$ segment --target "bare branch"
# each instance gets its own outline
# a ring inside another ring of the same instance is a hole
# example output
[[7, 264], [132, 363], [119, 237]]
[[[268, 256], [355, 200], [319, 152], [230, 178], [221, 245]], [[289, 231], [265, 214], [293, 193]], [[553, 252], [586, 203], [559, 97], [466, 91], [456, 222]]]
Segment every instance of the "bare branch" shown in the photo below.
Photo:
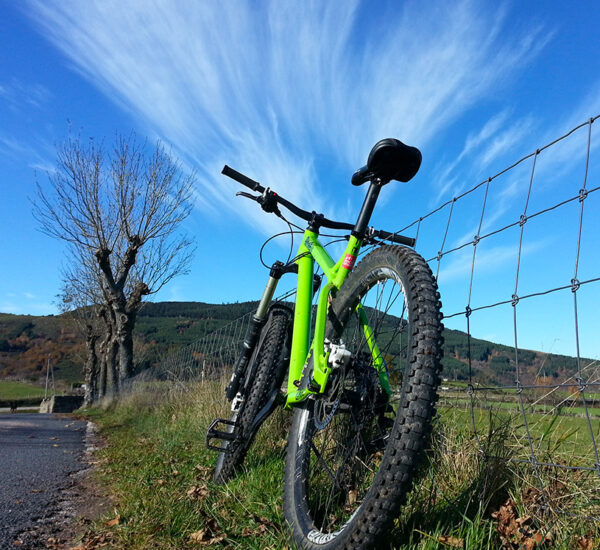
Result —
[[193, 251], [190, 240], [178, 230], [191, 211], [195, 176], [184, 174], [180, 166], [159, 142], [150, 150], [146, 142], [139, 144], [132, 133], [128, 138], [117, 136], [110, 154], [92, 139], [84, 142], [79, 138], [70, 138], [58, 149], [56, 171], [48, 175], [49, 185], [45, 188], [38, 184], [33, 212], [43, 232], [68, 243], [68, 267], [63, 272], [63, 287], [60, 294], [63, 308], [77, 310], [84, 327], [103, 326], [104, 334], [98, 345], [105, 357], [116, 359], [118, 350], [120, 377], [131, 371], [133, 348], [132, 332], [143, 297], [156, 292], [176, 276], [187, 272]]

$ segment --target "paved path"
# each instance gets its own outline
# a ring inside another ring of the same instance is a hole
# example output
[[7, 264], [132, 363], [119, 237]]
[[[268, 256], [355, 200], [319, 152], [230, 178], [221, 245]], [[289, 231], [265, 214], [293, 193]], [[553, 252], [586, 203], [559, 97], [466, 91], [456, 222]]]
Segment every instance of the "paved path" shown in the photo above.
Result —
[[35, 541], [35, 529], [43, 524], [46, 532], [51, 532], [50, 524], [65, 490], [72, 484], [68, 476], [83, 467], [81, 460], [83, 454], [86, 422], [75, 420], [63, 415], [18, 413], [14, 414], [0, 414], [0, 548], [45, 548], [43, 544]]

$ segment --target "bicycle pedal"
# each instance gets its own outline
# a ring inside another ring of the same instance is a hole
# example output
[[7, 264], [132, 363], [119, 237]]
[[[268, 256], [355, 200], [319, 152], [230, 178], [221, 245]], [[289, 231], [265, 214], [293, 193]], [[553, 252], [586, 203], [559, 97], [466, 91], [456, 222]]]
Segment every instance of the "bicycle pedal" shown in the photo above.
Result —
[[238, 439], [238, 435], [232, 431], [228, 431], [225, 426], [236, 427], [236, 423], [234, 421], [218, 418], [212, 422], [207, 431], [206, 438], [206, 445], [208, 449], [224, 452], [228, 452], [228, 446], [223, 447], [211, 444], [211, 441], [215, 439], [228, 442], [228, 443]]

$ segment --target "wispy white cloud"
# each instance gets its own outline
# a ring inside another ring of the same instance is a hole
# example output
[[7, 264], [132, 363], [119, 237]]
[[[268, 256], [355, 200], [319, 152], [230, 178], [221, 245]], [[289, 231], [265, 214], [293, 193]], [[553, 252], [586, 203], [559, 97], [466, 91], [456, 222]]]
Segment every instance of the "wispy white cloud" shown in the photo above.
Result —
[[496, 163], [502, 159], [506, 159], [509, 154], [515, 154], [523, 144], [527, 138], [531, 138], [535, 125], [533, 118], [529, 116], [514, 120], [509, 122], [509, 111], [504, 110], [488, 120], [477, 133], [468, 135], [460, 153], [455, 159], [440, 170], [440, 175], [434, 184], [438, 192], [431, 204], [436, 204], [453, 196], [457, 196], [480, 181], [484, 177], [493, 176], [494, 167], [497, 171], [503, 167]]
[[49, 100], [52, 96], [51, 92], [44, 86], [38, 83], [25, 83], [12, 77], [11, 79], [0, 83], [0, 99], [13, 110], [21, 110], [25, 108], [42, 108]]
[[0, 155], [19, 162], [25, 162], [32, 168], [48, 172], [53, 170], [54, 166], [51, 160], [52, 156], [52, 150], [48, 143], [39, 140], [35, 140], [27, 143], [12, 136], [2, 135], [0, 132]]
[[[513, 245], [506, 245], [490, 246], [476, 251], [474, 273], [478, 277], [497, 274], [503, 267], [513, 265], [516, 269], [519, 246], [518, 242]], [[446, 285], [459, 281], [468, 283], [472, 271], [473, 248], [469, 247], [456, 252], [442, 260], [441, 266], [438, 276], [439, 285]], [[523, 244], [521, 248], [521, 258], [532, 254], [547, 246], [548, 242], [542, 241]]]
[[[363, 163], [372, 144], [382, 137], [396, 136], [423, 146], [468, 108], [514, 75], [516, 70], [534, 58], [546, 42], [539, 29], [527, 29], [522, 36], [505, 32], [508, 22], [506, 12], [471, 0], [433, 5], [424, 18], [420, 2], [369, 6], [352, 0], [343, 4], [316, 1], [226, 2], [177, 3], [161, 1], [46, 2], [31, 0], [27, 9], [47, 37], [72, 61], [74, 68], [130, 112], [135, 112], [147, 128], [171, 143], [189, 164], [198, 166], [203, 197], [223, 207], [231, 207], [231, 185], [218, 175], [225, 161], [294, 199], [314, 208], [322, 207], [319, 164], [325, 157], [330, 166], [342, 167], [349, 172]], [[387, 24], [379, 25], [376, 18], [361, 18], [361, 9], [379, 9]], [[265, 217], [250, 207], [249, 218], [263, 224]]]
[[[550, 186], [571, 173], [573, 177], [579, 180], [569, 187], [576, 192], [583, 183], [585, 160], [587, 155], [589, 126], [585, 126], [567, 137], [558, 144], [553, 146], [547, 151], [541, 151], [539, 166], [536, 167], [536, 182], [541, 180], [544, 187]], [[560, 136], [580, 125], [592, 117], [600, 114], [600, 81], [596, 81], [588, 93], [568, 111], [566, 115], [558, 118], [544, 132], [537, 146], [544, 145], [552, 142]], [[590, 142], [590, 151], [596, 149], [600, 144], [600, 140], [596, 138]], [[597, 122], [592, 127], [592, 139], [597, 133], [596, 128]], [[577, 172], [573, 173], [573, 167], [577, 167]]]
[[[483, 174], [488, 177], [503, 167], [499, 160], [507, 167], [522, 157], [553, 143], [556, 139], [600, 113], [600, 81], [593, 84], [587, 94], [577, 102], [571, 101], [572, 107], [563, 114], [542, 124], [530, 116], [509, 120], [506, 110], [490, 119], [475, 136], [469, 135], [461, 152], [455, 160], [437, 169], [440, 174], [435, 183], [437, 193], [432, 204], [436, 205], [443, 200], [447, 200], [451, 191], [454, 196], [479, 183]], [[587, 151], [588, 131], [587, 127], [580, 129], [546, 151], [542, 150], [536, 162], [534, 186], [545, 190], [566, 176], [580, 176], [582, 184]], [[497, 192], [499, 203], [495, 204], [494, 219], [500, 217], [518, 194], [529, 184], [532, 160], [515, 168], [502, 182]], [[590, 151], [599, 146], [600, 139], [591, 140]], [[574, 174], [574, 168], [580, 169]]]
[[493, 137], [486, 145], [478, 156], [477, 161], [480, 169], [485, 169], [490, 167], [499, 158], [507, 152], [514, 152], [520, 145], [526, 137], [530, 137], [535, 126], [532, 117], [526, 117], [516, 121], [508, 127], [504, 128]]

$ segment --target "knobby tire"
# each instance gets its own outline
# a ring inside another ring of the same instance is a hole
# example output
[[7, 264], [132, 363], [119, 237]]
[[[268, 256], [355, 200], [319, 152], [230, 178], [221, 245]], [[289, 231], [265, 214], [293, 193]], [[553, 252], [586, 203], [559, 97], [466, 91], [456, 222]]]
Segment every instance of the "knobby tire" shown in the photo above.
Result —
[[280, 310], [274, 309], [270, 314], [270, 318], [264, 329], [265, 332], [248, 366], [243, 388], [244, 401], [239, 412], [232, 414], [231, 420], [236, 423], [236, 427], [230, 427], [231, 433], [238, 435], [236, 440], [222, 443], [222, 447], [229, 452], [222, 451], [218, 453], [213, 479], [217, 483], [226, 483], [239, 473], [256, 433], [250, 433], [250, 429], [258, 413], [265, 405], [273, 390], [280, 385], [283, 371], [286, 352], [286, 341], [289, 319], [287, 314]]
[[[343, 341], [352, 353], [352, 359], [347, 367], [332, 371], [325, 395], [309, 399], [295, 411], [287, 449], [284, 494], [284, 513], [298, 547], [306, 550], [363, 549], [374, 548], [390, 527], [407, 495], [427, 441], [435, 411], [442, 353], [441, 305], [435, 280], [428, 265], [414, 250], [400, 246], [382, 246], [366, 256], [349, 276], [330, 306], [326, 335], [333, 342]], [[356, 305], [361, 301], [385, 363], [393, 393], [388, 397], [383, 392], [370, 350], [357, 319]]]

